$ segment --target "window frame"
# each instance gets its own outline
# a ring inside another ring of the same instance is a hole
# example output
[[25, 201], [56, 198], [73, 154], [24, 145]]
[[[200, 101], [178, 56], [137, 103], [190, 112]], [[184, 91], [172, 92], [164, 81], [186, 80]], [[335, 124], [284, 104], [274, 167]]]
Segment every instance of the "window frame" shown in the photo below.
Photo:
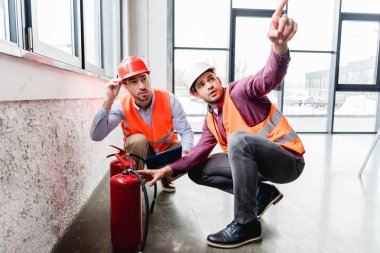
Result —
[[[83, 61], [84, 69], [89, 71], [91, 72], [100, 73], [98, 74], [103, 75], [105, 74], [104, 63], [104, 38], [103, 33], [104, 35], [103, 29], [104, 31], [103, 18], [103, 9], [104, 11], [103, 4], [104, 4], [102, 0], [94, 0], [95, 2], [95, 9], [96, 11], [99, 15], [97, 19], [96, 20], [97, 25], [98, 23], [99, 33], [99, 37], [97, 38], [99, 42], [99, 48], [97, 48], [100, 52], [99, 51], [100, 61], [100, 66], [94, 64], [87, 61], [86, 54], [86, 43], [85, 39], [83, 39], [82, 47], [83, 57]], [[81, 1], [82, 25], [83, 29], [82, 30], [82, 38], [86, 37], [85, 20], [84, 1]]]
[[[379, 58], [380, 52], [380, 14], [372, 14], [352, 13], [348, 13], [342, 12], [339, 18], [338, 33], [337, 50], [335, 72], [335, 78], [336, 90], [337, 92], [346, 91], [379, 92], [380, 90], [380, 56]], [[340, 52], [342, 41], [342, 25], [344, 21], [362, 21], [379, 22], [378, 42], [377, 55], [375, 56], [376, 60], [376, 64], [377, 70], [376, 68], [375, 84], [359, 84], [355, 83], [349, 84], [343, 84], [339, 83], [339, 72], [340, 56]]]
[[77, 67], [82, 68], [82, 56], [81, 49], [80, 45], [82, 44], [80, 32], [80, 28], [81, 24], [80, 19], [81, 19], [80, 12], [80, 5], [79, 0], [71, 0], [71, 10], [73, 15], [73, 19], [71, 25], [73, 26], [72, 33], [72, 41], [74, 49], [74, 55], [62, 51], [44, 42], [39, 40], [38, 35], [39, 32], [37, 24], [37, 0], [31, 0], [30, 6], [26, 5], [26, 29], [27, 33], [26, 40], [26, 49], [38, 54], [42, 55], [67, 64]]

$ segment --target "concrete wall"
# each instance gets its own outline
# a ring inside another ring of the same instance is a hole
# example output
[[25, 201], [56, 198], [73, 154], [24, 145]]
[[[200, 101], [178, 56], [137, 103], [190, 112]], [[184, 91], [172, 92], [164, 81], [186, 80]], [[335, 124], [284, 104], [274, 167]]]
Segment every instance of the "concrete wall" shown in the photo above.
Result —
[[[97, 78], [56, 68], [20, 58], [0, 54], [0, 66], [1, 86], [13, 90], [14, 86], [19, 88], [18, 93], [21, 98], [27, 97], [27, 90], [34, 90], [33, 95], [35, 99], [0, 101], [0, 252], [50, 252], [80, 210], [108, 169], [108, 161], [105, 156], [112, 151], [108, 144], [122, 145], [121, 136], [121, 131], [115, 131], [103, 141], [98, 143], [92, 141], [89, 136], [89, 131], [92, 119], [101, 104], [104, 91], [103, 87], [104, 80]], [[69, 98], [78, 89], [77, 96], [82, 98]], [[85, 91], [87, 86], [93, 86], [93, 91], [88, 90], [88, 95]], [[66, 99], [56, 99], [62, 95], [66, 94]], [[45, 99], [49, 94], [52, 99]]]
[[[101, 142], [93, 142], [88, 135], [92, 119], [102, 102], [105, 92], [103, 85], [106, 81], [102, 78], [77, 69], [63, 70], [61, 64], [51, 64], [48, 59], [42, 59], [35, 55], [24, 52], [11, 45], [4, 45], [0, 41], [0, 252], [50, 252], [74, 219], [108, 169], [109, 160], [105, 156], [114, 151], [107, 145], [112, 144], [122, 147], [122, 134], [117, 129]], [[122, 51], [124, 56], [132, 54], [145, 57], [152, 71], [153, 87], [171, 89], [171, 72], [170, 39], [167, 30], [167, 7], [171, 0], [132, 0], [122, 1], [123, 9], [122, 26], [123, 43], [124, 47]], [[113, 53], [113, 59], [106, 61], [118, 65], [117, 52], [111, 50], [109, 54]], [[120, 30], [115, 28], [112, 33], [116, 33]], [[113, 73], [108, 68], [105, 73]], [[2, 52], [10, 52], [11, 56]]]

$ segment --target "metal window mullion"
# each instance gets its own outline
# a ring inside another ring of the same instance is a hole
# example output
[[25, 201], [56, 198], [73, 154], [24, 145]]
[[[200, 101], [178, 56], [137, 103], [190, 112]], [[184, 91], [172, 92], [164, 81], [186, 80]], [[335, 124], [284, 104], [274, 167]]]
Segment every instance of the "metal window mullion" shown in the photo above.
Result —
[[72, 41], [74, 53], [74, 55], [80, 58], [81, 57], [80, 52], [80, 47], [79, 45], [81, 40], [79, 35], [80, 23], [79, 25], [80, 19], [78, 15], [79, 15], [79, 11], [78, 0], [73, 0], [71, 1], [72, 9], [71, 7], [72, 19]]
[[82, 69], [85, 69], [85, 53], [86, 53], [85, 49], [84, 28], [84, 4], [82, 0], [80, 0], [79, 3], [79, 18], [80, 22], [78, 26], [79, 30], [79, 37], [81, 41], [80, 42], [79, 46], [81, 54], [80, 53], [81, 65]]
[[334, 27], [333, 42], [335, 45], [336, 51], [335, 58], [333, 54], [331, 61], [331, 67], [334, 71], [330, 71], [330, 85], [329, 90], [330, 90], [328, 99], [327, 118], [327, 133], [334, 133], [335, 106], [335, 102], [338, 83], [339, 65], [340, 54], [341, 34], [342, 27], [341, 4], [341, 0], [335, 2], [334, 12], [337, 13], [336, 17], [334, 21]]
[[231, 6], [230, 17], [230, 34], [229, 51], [229, 55], [228, 74], [228, 79], [227, 81], [228, 83], [233, 81], [234, 77], [234, 69], [235, 47], [235, 43], [234, 43], [236, 35], [235, 29], [236, 23], [236, 16], [233, 10], [232, 5], [232, 1], [230, 5]]
[[36, 44], [38, 36], [38, 30], [37, 26], [33, 31], [33, 23], [36, 23], [36, 19], [32, 13], [36, 13], [36, 4], [35, 0], [26, 0], [24, 3], [25, 17], [24, 22], [24, 27], [23, 31], [24, 35], [23, 37], [24, 39], [23, 48], [26, 50], [33, 51], [33, 45]]
[[284, 89], [285, 81], [284, 79], [279, 87], [278, 85], [278, 89], [276, 89], [278, 92], [278, 97], [277, 102], [278, 106], [277, 107], [279, 111], [283, 113], [284, 94]]

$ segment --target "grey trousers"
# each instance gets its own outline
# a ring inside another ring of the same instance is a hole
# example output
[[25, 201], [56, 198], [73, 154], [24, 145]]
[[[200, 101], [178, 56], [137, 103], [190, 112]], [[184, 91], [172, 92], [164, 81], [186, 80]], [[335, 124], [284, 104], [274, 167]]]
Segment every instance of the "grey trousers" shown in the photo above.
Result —
[[256, 200], [258, 189], [258, 183], [262, 181], [270, 181], [276, 183], [288, 183], [293, 181], [299, 177], [303, 170], [305, 164], [302, 158], [297, 158], [290, 152], [280, 146], [265, 138], [242, 131], [238, 131], [231, 135], [228, 141], [228, 155], [224, 153], [219, 153], [210, 155], [204, 164], [188, 173], [190, 179], [199, 184], [216, 188], [232, 194], [234, 194], [234, 220], [243, 224], [248, 223], [256, 218], [256, 213], [257, 205]]

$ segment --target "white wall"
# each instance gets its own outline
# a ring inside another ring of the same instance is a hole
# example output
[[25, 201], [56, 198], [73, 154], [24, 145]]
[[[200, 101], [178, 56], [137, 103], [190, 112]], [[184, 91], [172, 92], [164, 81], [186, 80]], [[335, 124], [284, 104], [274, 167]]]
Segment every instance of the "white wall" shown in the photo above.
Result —
[[168, 8], [171, 8], [173, 0], [130, 0], [129, 13], [130, 17], [129, 24], [130, 29], [129, 40], [129, 51], [124, 54], [125, 56], [130, 55], [141, 57], [147, 62], [151, 71], [152, 86], [156, 88], [164, 89], [172, 91], [172, 51], [173, 44], [171, 26], [171, 17], [168, 17]]

